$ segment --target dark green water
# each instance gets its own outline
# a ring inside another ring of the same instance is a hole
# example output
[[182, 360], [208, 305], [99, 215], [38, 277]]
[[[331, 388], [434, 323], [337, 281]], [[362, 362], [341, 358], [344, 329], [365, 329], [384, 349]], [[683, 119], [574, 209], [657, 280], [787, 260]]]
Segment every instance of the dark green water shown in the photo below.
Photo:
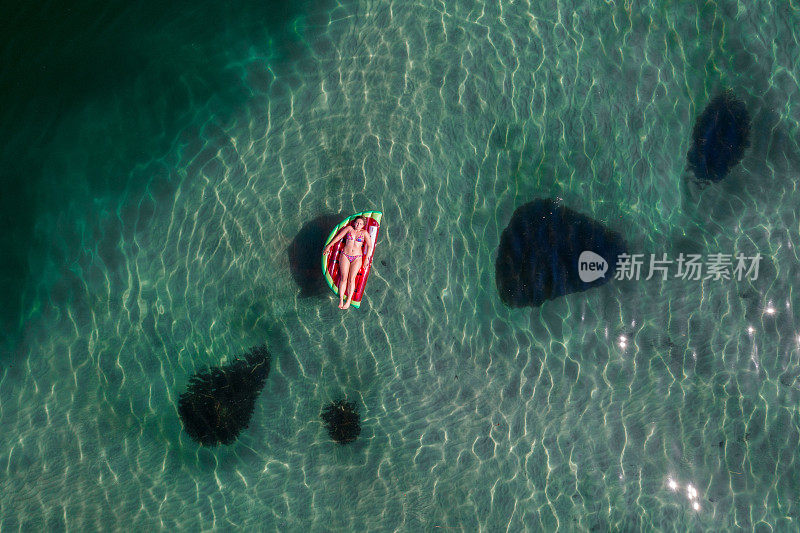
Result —
[[[799, 6], [794, 3], [609, 2], [308, 2], [246, 2], [232, 9], [217, 3], [90, 3], [4, 8], [0, 29], [0, 176], [2, 369], [0, 375], [0, 530], [190, 529], [477, 530], [794, 530], [800, 517], [800, 325], [797, 294], [800, 190]], [[537, 197], [552, 197], [622, 233], [636, 252], [763, 253], [762, 271], [756, 281], [620, 281], [528, 309], [507, 309], [494, 291], [494, 261], [499, 238], [516, 207]], [[366, 209], [383, 210], [385, 220], [362, 310], [341, 313], [327, 297], [300, 298], [286, 251], [308, 219]], [[192, 373], [264, 342], [273, 350], [273, 367], [250, 426], [234, 445], [210, 450], [197, 445], [182, 431], [175, 404]], [[686, 159], [695, 118], [715, 93], [732, 88], [752, 115], [752, 141], [743, 161], [721, 184], [703, 189], [687, 185]], [[342, 396], [358, 404], [363, 414], [360, 440], [344, 448], [330, 442], [318, 417], [323, 405]]]
[[[129, 2], [56, 2], [4, 8], [3, 32], [3, 67], [0, 94], [4, 103], [0, 116], [2, 196], [2, 257], [0, 291], [4, 304], [0, 318], [5, 328], [16, 331], [37, 301], [47, 296], [36, 290], [44, 259], [60, 236], [42, 221], [74, 206], [95, 213], [97, 198], [115, 198], [124, 203], [129, 196], [140, 198], [157, 169], [132, 173], [133, 168], [158, 165], [180, 150], [181, 133], [218, 116], [227, 117], [251, 95], [254, 89], [246, 84], [249, 65], [288, 56], [300, 45], [297, 29], [302, 27], [306, 9], [313, 3], [280, 1], [245, 2], [232, 9], [214, 3], [180, 2], [144, 2], [133, 5]], [[269, 73], [257, 73], [267, 83]]]

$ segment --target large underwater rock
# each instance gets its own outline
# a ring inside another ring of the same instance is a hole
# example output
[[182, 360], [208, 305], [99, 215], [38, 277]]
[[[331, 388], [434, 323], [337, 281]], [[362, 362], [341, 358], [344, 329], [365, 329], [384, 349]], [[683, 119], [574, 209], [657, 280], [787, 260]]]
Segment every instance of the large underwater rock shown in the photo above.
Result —
[[178, 411], [184, 427], [191, 438], [205, 446], [227, 445], [233, 442], [242, 430], [248, 427], [254, 408], [255, 402], [269, 374], [271, 358], [266, 346], [262, 345], [251, 349], [242, 359], [237, 358], [224, 367], [213, 367], [198, 372], [191, 377], [187, 391], [180, 396], [178, 404]]
[[744, 103], [736, 99], [729, 90], [712, 100], [697, 120], [693, 133], [693, 144], [688, 154], [688, 161], [698, 180], [703, 181], [718, 182], [726, 176], [730, 169], [740, 162], [749, 143], [750, 118]]
[[328, 236], [334, 227], [348, 215], [322, 215], [308, 222], [303, 226], [287, 248], [291, 274], [295, 282], [301, 289], [300, 297], [312, 297], [327, 294], [328, 288], [323, 276], [321, 266], [322, 251]]
[[[620, 234], [609, 230], [599, 223], [550, 199], [538, 199], [517, 208], [501, 236], [496, 265], [496, 285], [501, 300], [509, 307], [538, 306], [546, 301], [601, 285], [608, 282], [614, 275], [618, 255], [626, 252], [626, 245]], [[593, 252], [607, 261], [608, 268], [604, 276], [589, 282], [581, 281], [578, 268], [579, 258], [583, 251]]]
[[359, 412], [355, 404], [342, 400], [338, 400], [328, 405], [322, 412], [321, 417], [325, 423], [329, 436], [335, 441], [341, 444], [346, 444], [355, 440], [361, 432]]

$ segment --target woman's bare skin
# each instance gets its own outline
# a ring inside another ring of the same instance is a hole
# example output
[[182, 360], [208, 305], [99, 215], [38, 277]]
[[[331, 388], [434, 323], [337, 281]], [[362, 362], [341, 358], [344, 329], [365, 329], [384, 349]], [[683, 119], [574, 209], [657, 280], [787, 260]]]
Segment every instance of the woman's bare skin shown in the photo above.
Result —
[[[366, 221], [361, 217], [357, 217], [352, 224], [344, 227], [325, 248], [323, 253], [328, 254], [333, 246], [340, 240], [345, 238], [345, 245], [339, 256], [340, 277], [339, 288], [339, 309], [345, 309], [349, 308], [355, 288], [355, 279], [361, 267], [363, 258], [367, 256], [372, 246], [371, 238], [365, 229]], [[347, 301], [343, 300], [347, 295]]]

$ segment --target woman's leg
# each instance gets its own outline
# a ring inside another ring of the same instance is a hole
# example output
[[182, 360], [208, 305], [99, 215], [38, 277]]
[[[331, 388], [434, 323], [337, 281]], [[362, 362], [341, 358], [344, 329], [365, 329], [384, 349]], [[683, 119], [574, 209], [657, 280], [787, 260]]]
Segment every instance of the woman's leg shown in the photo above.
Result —
[[349, 265], [350, 267], [348, 275], [348, 297], [342, 308], [346, 310], [349, 306], [355, 291], [355, 280], [360, 269], [362, 261], [363, 256], [360, 256], [356, 259]]
[[339, 270], [340, 280], [338, 290], [339, 288], [339, 299], [340, 299], [338, 307], [343, 309], [344, 299], [348, 283], [348, 278], [350, 267], [350, 262], [342, 251], [340, 252], [339, 259]]

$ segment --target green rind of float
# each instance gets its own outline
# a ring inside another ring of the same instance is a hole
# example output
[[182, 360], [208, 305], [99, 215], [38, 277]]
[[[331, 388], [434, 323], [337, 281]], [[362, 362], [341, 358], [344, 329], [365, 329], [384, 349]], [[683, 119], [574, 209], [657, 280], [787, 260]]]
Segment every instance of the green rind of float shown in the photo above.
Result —
[[[344, 220], [333, 229], [326, 240], [325, 247], [329, 244], [338, 232], [353, 219], [359, 216], [363, 216], [373, 218], [378, 224], [380, 226], [382, 218], [382, 212], [376, 211], [367, 211], [354, 214]], [[338, 289], [335, 285], [332, 278], [329, 273], [327, 268], [329, 255], [322, 253], [322, 269], [326, 282], [331, 290], [338, 296]], [[360, 308], [360, 302], [351, 301], [351, 307]]]

